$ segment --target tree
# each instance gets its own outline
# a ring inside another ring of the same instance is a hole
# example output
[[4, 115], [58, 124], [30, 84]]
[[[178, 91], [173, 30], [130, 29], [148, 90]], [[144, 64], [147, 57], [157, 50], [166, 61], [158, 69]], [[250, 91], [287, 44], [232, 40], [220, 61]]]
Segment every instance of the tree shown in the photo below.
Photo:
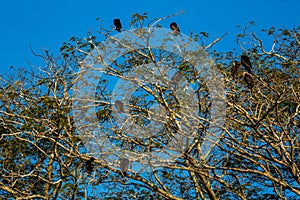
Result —
[[[208, 44], [202, 43], [202, 49], [196, 53], [214, 58], [218, 73], [221, 74], [226, 98], [220, 97], [226, 105], [226, 114], [223, 123], [217, 125], [215, 134], [221, 136], [213, 149], [205, 157], [202, 148], [204, 139], [214, 120], [214, 100], [210, 88], [213, 83], [203, 77], [193, 63], [194, 54], [187, 50], [183, 56], [167, 50], [166, 46], [159, 48], [148, 45], [138, 48], [139, 42], [131, 44], [126, 43], [117, 36], [111, 36], [102, 29], [96, 34], [89, 33], [87, 38], [83, 39], [73, 37], [61, 46], [61, 54], [57, 59], [47, 50], [41, 54], [32, 53], [42, 58], [46, 64], [44, 68], [28, 70], [18, 68], [13, 75], [1, 78], [0, 97], [1, 114], [0, 157], [0, 196], [4, 198], [29, 199], [75, 199], [79, 198], [120, 199], [263, 199], [296, 199], [300, 195], [299, 130], [299, 61], [299, 27], [290, 30], [273, 28], [262, 31], [275, 40], [270, 52], [266, 51], [262, 40], [247, 28], [237, 35], [237, 43], [241, 50], [230, 51], [223, 53], [210, 49], [221, 40], [222, 36]], [[82, 78], [95, 62], [106, 66], [97, 80], [97, 85], [92, 102], [81, 101], [86, 93], [78, 93], [78, 89], [88, 89], [90, 82]], [[248, 55], [252, 64], [253, 87], [251, 93], [243, 76], [245, 69], [241, 68], [232, 76], [231, 62], [240, 59], [240, 55]], [[131, 24], [132, 28], [137, 28], [135, 34], [140, 37], [155, 33], [141, 27], [147, 22], [147, 14], [133, 14]], [[111, 53], [103, 41], [109, 39], [117, 52], [123, 48], [129, 49], [109, 64], [103, 64], [103, 58]], [[190, 40], [200, 43], [208, 37], [208, 33], [190, 34]], [[181, 47], [179, 43], [173, 43], [180, 40], [184, 35], [172, 36], [163, 43]], [[100, 141], [105, 141], [114, 146], [116, 150], [96, 148]], [[85, 125], [99, 126], [102, 134], [88, 132]], [[151, 23], [152, 27], [160, 27], [159, 23], [163, 18]], [[86, 115], [76, 113], [76, 109], [86, 111]], [[166, 74], [157, 78], [154, 73]], [[128, 82], [133, 83], [134, 87], [124, 84]], [[89, 108], [90, 104], [94, 109], [94, 113]], [[192, 107], [185, 102], [192, 102]], [[96, 116], [96, 124], [92, 116]], [[169, 154], [167, 158], [160, 156]]]

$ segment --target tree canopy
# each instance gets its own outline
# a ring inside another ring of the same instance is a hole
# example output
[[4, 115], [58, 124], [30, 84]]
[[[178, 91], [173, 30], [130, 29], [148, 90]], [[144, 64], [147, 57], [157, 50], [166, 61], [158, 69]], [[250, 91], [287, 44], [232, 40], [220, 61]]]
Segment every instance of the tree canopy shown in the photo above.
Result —
[[[289, 29], [271, 27], [258, 33], [273, 41], [271, 49], [267, 50], [262, 39], [246, 25], [236, 37], [236, 46], [226, 52], [217, 51], [213, 47], [222, 42], [224, 35], [214, 40], [210, 39], [208, 33], [174, 34], [169, 27], [162, 28], [159, 23], [169, 17], [152, 20], [145, 14], [133, 14], [130, 24], [131, 30], [118, 33], [102, 27], [97, 33], [88, 33], [86, 38], [72, 37], [61, 46], [59, 55], [55, 56], [48, 49], [40, 53], [32, 52], [44, 61], [45, 66], [38, 68], [15, 68], [13, 73], [0, 77], [0, 194], [1, 198], [30, 199], [192, 199], [296, 199], [300, 197], [300, 91], [299, 77], [300, 51], [300, 27]], [[207, 151], [203, 149], [204, 144], [213, 144]], [[200, 60], [202, 68], [196, 67]]]

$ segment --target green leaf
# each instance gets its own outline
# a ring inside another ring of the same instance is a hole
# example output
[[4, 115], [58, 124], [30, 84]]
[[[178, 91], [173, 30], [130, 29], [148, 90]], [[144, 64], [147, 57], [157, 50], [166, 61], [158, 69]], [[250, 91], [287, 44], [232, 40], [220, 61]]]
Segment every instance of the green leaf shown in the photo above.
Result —
[[283, 30], [282, 33], [283, 35], [290, 36], [291, 35], [289, 31], [287, 30]]
[[207, 38], [209, 37], [209, 34], [206, 32], [200, 32], [200, 34]]
[[270, 35], [274, 33], [275, 32], [275, 28], [274, 27], [270, 27], [272, 28], [268, 29], [268, 35]]

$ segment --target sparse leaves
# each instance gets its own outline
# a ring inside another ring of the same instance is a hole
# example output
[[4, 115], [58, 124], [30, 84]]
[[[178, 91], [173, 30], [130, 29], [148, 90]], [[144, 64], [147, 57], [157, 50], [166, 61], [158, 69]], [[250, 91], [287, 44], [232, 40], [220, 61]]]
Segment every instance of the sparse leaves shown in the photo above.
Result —
[[[53, 57], [48, 51], [38, 56], [45, 61], [46, 67], [41, 69], [35, 69], [31, 72], [23, 69], [7, 78], [0, 79], [0, 194], [1, 198], [54, 199], [97, 199], [258, 199], [270, 198], [275, 199], [288, 199], [300, 195], [300, 165], [299, 161], [300, 145], [299, 132], [300, 128], [299, 39], [299, 27], [289, 30], [272, 28], [263, 30], [274, 42], [270, 50], [264, 46], [262, 39], [248, 29], [255, 22], [250, 22], [245, 26], [239, 26], [242, 32], [236, 36], [238, 44], [251, 61], [251, 73], [248, 68], [249, 77], [244, 80], [246, 69], [242, 68], [231, 70], [232, 62], [240, 59], [240, 54], [237, 50], [225, 52], [213, 51], [209, 52], [215, 59], [218, 70], [222, 73], [227, 95], [226, 99], [227, 111], [225, 122], [220, 129], [223, 137], [206, 160], [201, 159], [201, 148], [202, 140], [211, 122], [211, 98], [205, 82], [201, 78], [197, 78], [198, 73], [193, 66], [170, 52], [156, 49], [135, 49], [128, 52], [109, 66], [108, 73], [115, 78], [133, 79], [137, 77], [126, 76], [134, 68], [150, 64], [157, 65], [159, 59], [168, 63], [160, 69], [172, 68], [176, 71], [172, 75], [172, 87], [179, 87], [181, 82], [187, 81], [195, 87], [195, 94], [199, 116], [195, 138], [189, 141], [191, 145], [176, 159], [162, 167], [149, 164], [145, 173], [139, 173], [132, 168], [132, 164], [137, 161], [130, 160], [130, 156], [115, 160], [114, 164], [108, 164], [100, 157], [91, 157], [83, 144], [83, 140], [95, 139], [80, 137], [74, 123], [72, 108], [72, 86], [79, 75], [82, 61], [100, 42], [99, 37], [90, 33], [84, 39], [72, 37], [60, 47], [62, 59]], [[139, 154], [153, 152], [160, 152], [170, 141], [185, 121], [180, 115], [185, 105], [179, 105], [178, 100], [167, 85], [157, 83], [139, 84], [127, 102], [116, 100], [109, 82], [117, 80], [101, 76], [96, 93], [95, 111], [101, 130], [107, 133], [105, 137], [119, 148]], [[153, 119], [164, 124], [156, 135], [145, 135], [139, 137]], [[147, 13], [140, 14], [134, 13], [130, 24], [134, 27], [143, 27], [148, 17]], [[136, 122], [134, 128], [126, 130], [118, 125], [119, 115], [128, 116]], [[204, 31], [190, 37], [195, 41], [205, 44], [210, 35]], [[161, 118], [160, 112], [163, 108], [167, 114], [167, 120]], [[157, 108], [151, 108], [155, 104], [159, 104]], [[214, 43], [222, 41], [222, 37]]]

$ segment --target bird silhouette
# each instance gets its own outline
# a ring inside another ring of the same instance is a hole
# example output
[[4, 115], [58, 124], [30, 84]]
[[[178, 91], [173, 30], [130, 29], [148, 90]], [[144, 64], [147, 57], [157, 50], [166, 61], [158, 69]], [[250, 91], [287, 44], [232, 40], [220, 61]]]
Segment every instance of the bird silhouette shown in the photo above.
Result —
[[239, 73], [240, 69], [240, 63], [237, 61], [233, 61], [232, 64], [231, 73], [234, 80], [236, 79]]
[[170, 25], [170, 27], [174, 34], [179, 34], [180, 32], [180, 30], [176, 22], [172, 22]]
[[115, 106], [118, 112], [122, 113], [126, 112], [124, 110], [124, 105], [122, 101], [118, 100], [115, 101]]
[[116, 19], [118, 18], [114, 19], [114, 21], [113, 22], [115, 26], [115, 30], [118, 30], [116, 31], [121, 32], [122, 26], [120, 19]]
[[241, 63], [250, 74], [252, 74], [251, 68], [252, 70], [252, 65], [249, 57], [245, 55], [242, 55], [241, 58]]
[[250, 73], [244, 72], [244, 80], [246, 83], [251, 92], [252, 92], [252, 88], [254, 87], [254, 81], [252, 75]]
[[93, 163], [95, 159], [92, 157], [87, 161], [86, 162], [86, 170], [89, 175], [91, 175], [92, 172], [94, 168], [94, 163]]

